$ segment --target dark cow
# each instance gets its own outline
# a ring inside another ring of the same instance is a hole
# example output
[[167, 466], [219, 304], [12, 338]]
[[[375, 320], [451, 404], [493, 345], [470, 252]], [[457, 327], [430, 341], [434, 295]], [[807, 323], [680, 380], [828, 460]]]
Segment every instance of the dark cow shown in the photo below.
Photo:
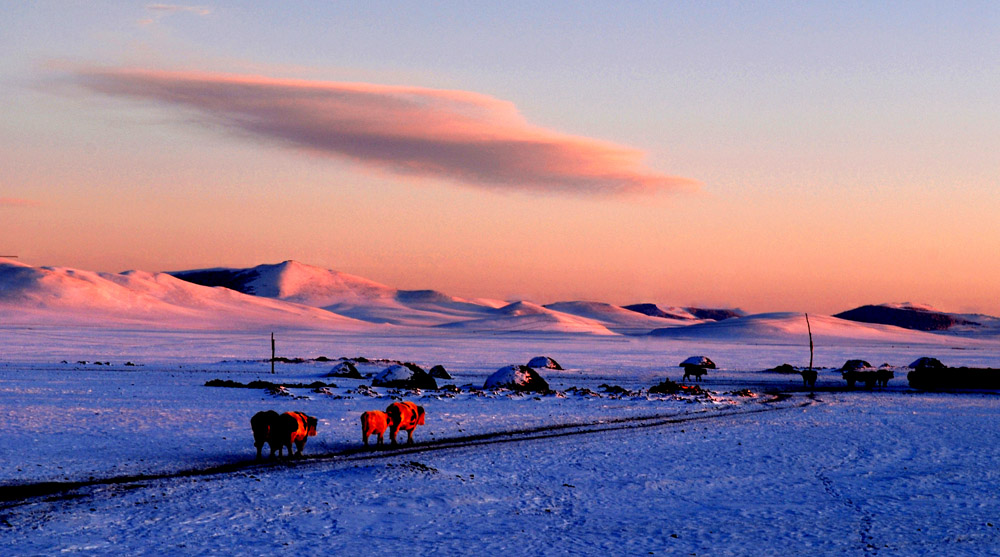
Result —
[[423, 408], [411, 402], [395, 402], [388, 407], [386, 411], [387, 415], [391, 441], [393, 445], [397, 444], [396, 436], [399, 430], [405, 430], [408, 434], [407, 444], [413, 444], [413, 432], [417, 425], [423, 425], [425, 422], [425, 412]]
[[279, 419], [278, 413], [272, 410], [257, 412], [251, 419], [251, 426], [254, 438], [254, 444], [256, 448], [258, 461], [262, 458], [262, 449], [265, 443], [269, 443], [271, 451], [272, 458], [278, 447], [276, 441], [271, 438], [272, 432]]
[[687, 365], [683, 365], [684, 373], [682, 380], [683, 381], [689, 380], [692, 376], [698, 381], [702, 381], [702, 376], [707, 373], [707, 369], [703, 366]]
[[887, 387], [888, 381], [893, 378], [894, 378], [894, 374], [893, 370], [885, 368], [881, 368], [876, 371], [876, 383], [879, 387], [883, 388]]
[[817, 371], [813, 369], [806, 369], [801, 371], [801, 375], [803, 380], [804, 386], [811, 388], [815, 388], [816, 380], [817, 382], [818, 375]]

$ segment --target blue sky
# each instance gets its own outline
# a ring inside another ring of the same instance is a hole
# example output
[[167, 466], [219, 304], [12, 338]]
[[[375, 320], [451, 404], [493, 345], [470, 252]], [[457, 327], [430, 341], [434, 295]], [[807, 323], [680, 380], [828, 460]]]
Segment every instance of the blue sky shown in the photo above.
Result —
[[[415, 2], [210, 3], [185, 5], [108, 2], [34, 2], [9, 5], [0, 27], [0, 98], [10, 109], [0, 128], [0, 232], [29, 263], [118, 271], [128, 268], [155, 270], [217, 265], [245, 266], [293, 258], [408, 288], [437, 288], [457, 295], [684, 304], [741, 305], [751, 310], [792, 309], [832, 312], [862, 303], [914, 300], [953, 309], [1000, 312], [993, 278], [1000, 270], [1000, 231], [990, 224], [999, 209], [1000, 95], [999, 7], [992, 3], [761, 3]], [[451, 176], [408, 176], [365, 160], [317, 154], [220, 121], [220, 112], [150, 97], [95, 92], [77, 83], [81, 70], [94, 68], [208, 73], [334, 83], [348, 82], [469, 92], [512, 104], [525, 123], [551, 132], [639, 151], [645, 171], [697, 181], [696, 191], [659, 190], [637, 195], [597, 195], [540, 189], [501, 191]]]

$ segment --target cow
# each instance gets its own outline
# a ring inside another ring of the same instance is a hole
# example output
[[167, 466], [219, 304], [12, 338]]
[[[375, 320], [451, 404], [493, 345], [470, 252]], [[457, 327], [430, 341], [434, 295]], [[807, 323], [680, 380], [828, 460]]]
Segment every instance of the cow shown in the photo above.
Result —
[[881, 368], [876, 371], [876, 383], [879, 387], [883, 388], [887, 387], [888, 381], [894, 377], [894, 373], [893, 370], [885, 368]]
[[803, 380], [804, 386], [807, 387], [814, 388], [817, 380], [818, 374], [816, 370], [812, 369], [806, 369], [801, 371], [801, 375]]
[[399, 430], [405, 430], [408, 434], [407, 444], [413, 444], [413, 432], [417, 425], [423, 425], [425, 422], [425, 412], [423, 408], [411, 402], [395, 402], [389, 406], [386, 410], [391, 441], [393, 445], [397, 444], [396, 436]]
[[273, 430], [272, 452], [276, 442], [278, 446], [278, 453], [280, 457], [282, 448], [288, 448], [288, 457], [293, 456], [292, 450], [293, 443], [297, 449], [294, 456], [301, 457], [304, 446], [308, 437], [316, 435], [317, 418], [309, 416], [300, 412], [287, 412], [279, 416], [276, 426]]
[[370, 435], [377, 434], [377, 445], [383, 445], [384, 439], [384, 433], [388, 426], [388, 416], [385, 412], [379, 411], [367, 411], [362, 414], [360, 419], [361, 423], [364, 444], [367, 448], [369, 444], [368, 440]]
[[257, 412], [250, 420], [254, 438], [254, 443], [257, 453], [257, 460], [262, 459], [262, 448], [266, 442], [270, 445], [272, 458], [277, 448], [277, 443], [272, 437], [272, 433], [278, 421], [279, 417], [278, 413], [272, 410]]
[[688, 380], [693, 376], [697, 381], [701, 381], [702, 376], [707, 373], [707, 369], [701, 366], [687, 365], [682, 366], [684, 370], [684, 374], [682, 378], [682, 382]]

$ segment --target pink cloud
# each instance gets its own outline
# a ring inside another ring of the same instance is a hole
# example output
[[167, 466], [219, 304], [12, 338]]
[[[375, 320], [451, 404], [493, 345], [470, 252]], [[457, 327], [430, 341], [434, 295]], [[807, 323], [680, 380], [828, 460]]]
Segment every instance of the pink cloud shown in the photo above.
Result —
[[41, 204], [38, 202], [33, 200], [14, 198], [0, 198], [0, 207], [31, 207], [38, 206]]
[[544, 191], [557, 190], [592, 193], [692, 189], [698, 182], [652, 171], [641, 166], [642, 152], [634, 148], [549, 130], [527, 123], [512, 103], [474, 92], [356, 83], [276, 79], [262, 76], [121, 69], [88, 69], [75, 72], [81, 85], [107, 95], [140, 98], [194, 109], [214, 125], [219, 123], [300, 149], [354, 160], [360, 163], [405, 174], [445, 178], [476, 186], [507, 187]]
[[208, 15], [212, 12], [209, 8], [200, 6], [191, 6], [167, 4], [151, 4], [146, 6], [147, 10], [155, 12], [167, 13], [188, 12], [203, 16]]

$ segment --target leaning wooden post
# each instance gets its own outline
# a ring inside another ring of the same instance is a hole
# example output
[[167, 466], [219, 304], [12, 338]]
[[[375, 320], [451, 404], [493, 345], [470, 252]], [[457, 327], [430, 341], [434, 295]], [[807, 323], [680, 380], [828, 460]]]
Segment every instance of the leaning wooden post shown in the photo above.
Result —
[[275, 373], [274, 367], [275, 357], [275, 343], [274, 334], [272, 331], [271, 336], [271, 361], [270, 359], [271, 365], [271, 374]]
[[811, 327], [809, 321], [808, 315], [806, 312], [805, 316], [807, 324], [807, 328], [809, 336], [809, 345], [810, 353], [809, 370], [813, 370], [813, 357], [814, 347], [813, 340], [811, 332]]

